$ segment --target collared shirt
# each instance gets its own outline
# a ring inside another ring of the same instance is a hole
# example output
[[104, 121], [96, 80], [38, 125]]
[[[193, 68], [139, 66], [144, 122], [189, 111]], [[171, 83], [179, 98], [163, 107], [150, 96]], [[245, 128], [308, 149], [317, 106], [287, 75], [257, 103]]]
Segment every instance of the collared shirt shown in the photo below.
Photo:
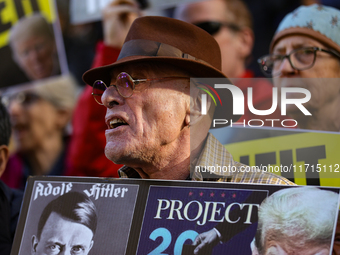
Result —
[[[288, 185], [295, 185], [294, 183], [281, 176], [263, 171], [257, 168], [253, 168], [235, 161], [232, 156], [227, 150], [210, 132], [207, 137], [205, 145], [201, 153], [198, 158], [191, 161], [190, 170], [190, 176], [187, 180], [200, 181], [212, 181], [225, 182], [248, 183], [265, 184]], [[119, 169], [120, 178], [140, 178], [139, 174], [132, 168], [125, 166]]]

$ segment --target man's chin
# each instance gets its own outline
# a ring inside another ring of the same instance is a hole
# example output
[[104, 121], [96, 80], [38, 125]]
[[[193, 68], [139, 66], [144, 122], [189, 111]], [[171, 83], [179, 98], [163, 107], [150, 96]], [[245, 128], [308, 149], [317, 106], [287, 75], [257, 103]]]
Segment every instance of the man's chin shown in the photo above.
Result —
[[114, 163], [117, 164], [125, 164], [127, 160], [126, 161], [127, 156], [125, 152], [124, 154], [124, 150], [117, 150], [117, 146], [113, 146], [109, 144], [107, 144], [105, 148], [105, 156]]

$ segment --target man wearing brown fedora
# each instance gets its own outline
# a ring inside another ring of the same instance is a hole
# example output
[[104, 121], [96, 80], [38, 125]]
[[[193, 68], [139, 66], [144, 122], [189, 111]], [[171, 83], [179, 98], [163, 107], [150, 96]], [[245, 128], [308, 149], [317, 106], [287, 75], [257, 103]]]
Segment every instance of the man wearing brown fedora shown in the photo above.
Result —
[[[82, 76], [85, 82], [93, 86], [93, 94], [96, 101], [108, 108], [105, 119], [108, 128], [105, 133], [107, 141], [105, 151], [107, 158], [116, 163], [126, 165], [119, 170], [120, 177], [127, 177], [151, 179], [194, 180], [215, 180], [235, 182], [277, 184], [293, 184], [286, 179], [274, 174], [255, 171], [244, 171], [246, 166], [234, 161], [230, 154], [219, 141], [208, 132], [212, 121], [222, 110], [224, 114], [236, 121], [238, 117], [232, 115], [232, 107], [227, 107], [215, 111], [215, 105], [208, 100], [207, 115], [202, 115], [200, 97], [194, 97], [190, 90], [190, 77], [221, 78], [228, 79], [221, 71], [221, 56], [219, 46], [212, 36], [194, 25], [170, 18], [149, 16], [137, 18], [131, 26], [117, 61], [113, 64], [89, 70]], [[210, 174], [200, 167], [198, 172], [196, 166], [217, 166], [233, 167], [234, 172], [221, 172]], [[196, 88], [193, 93], [198, 95], [202, 90]], [[224, 101], [230, 104], [229, 100]]]

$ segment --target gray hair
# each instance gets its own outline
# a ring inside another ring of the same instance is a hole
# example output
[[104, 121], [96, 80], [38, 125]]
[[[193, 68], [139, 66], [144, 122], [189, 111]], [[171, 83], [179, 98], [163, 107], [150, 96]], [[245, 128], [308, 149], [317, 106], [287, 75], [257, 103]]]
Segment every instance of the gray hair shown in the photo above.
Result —
[[21, 18], [11, 29], [10, 31], [9, 40], [11, 46], [13, 49], [13, 43], [18, 40], [29, 37], [30, 36], [42, 36], [52, 39], [50, 40], [54, 40], [54, 36], [52, 28], [48, 23], [44, 16], [39, 13], [34, 13], [33, 15], [26, 17]]
[[265, 241], [269, 239], [286, 242], [294, 249], [305, 247], [306, 245], [321, 246], [330, 246], [332, 239], [334, 225], [338, 204], [338, 195], [334, 192], [319, 189], [319, 188], [305, 186], [307, 187], [289, 188], [283, 189], [274, 193], [263, 201], [259, 209], [258, 215], [259, 219], [255, 241], [259, 254], [264, 254]]

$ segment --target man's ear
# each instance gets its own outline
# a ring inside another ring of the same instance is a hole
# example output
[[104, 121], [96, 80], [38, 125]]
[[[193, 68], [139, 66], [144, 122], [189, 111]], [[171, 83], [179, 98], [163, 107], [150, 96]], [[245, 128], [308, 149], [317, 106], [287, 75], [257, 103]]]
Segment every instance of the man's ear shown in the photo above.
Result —
[[38, 244], [39, 240], [38, 239], [35, 235], [33, 235], [31, 241], [31, 254], [34, 255], [36, 252], [36, 248]]
[[[190, 110], [189, 117], [190, 125], [193, 125], [199, 122], [210, 112], [210, 108], [212, 107], [212, 100], [210, 96], [208, 95], [204, 98], [206, 98], [206, 102], [202, 102], [202, 95], [205, 94], [206, 96], [206, 93], [198, 88], [193, 91], [195, 92], [191, 92], [190, 105]], [[202, 115], [202, 109], [206, 104], [206, 114]]]
[[1, 145], [0, 148], [0, 177], [1, 177], [4, 171], [5, 171], [9, 156], [9, 150], [7, 145]]
[[93, 246], [94, 241], [92, 239], [89, 247], [89, 252]]

